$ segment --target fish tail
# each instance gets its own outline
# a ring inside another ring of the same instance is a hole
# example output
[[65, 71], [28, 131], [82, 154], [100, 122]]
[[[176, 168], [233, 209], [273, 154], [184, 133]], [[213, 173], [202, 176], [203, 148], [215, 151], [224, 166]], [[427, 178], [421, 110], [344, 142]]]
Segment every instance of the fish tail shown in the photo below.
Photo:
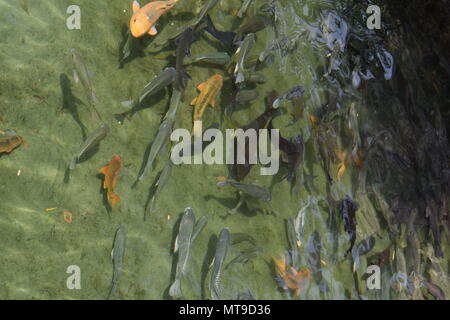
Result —
[[244, 75], [242, 71], [238, 71], [237, 73], [235, 82], [236, 84], [244, 82], [245, 78], [244, 79]]
[[74, 156], [71, 160], [69, 167], [70, 170], [74, 170], [77, 162], [78, 157], [76, 156]]
[[119, 196], [112, 192], [111, 192], [110, 196], [111, 204], [113, 209], [117, 208], [118, 204], [120, 203], [120, 199]]
[[173, 284], [171, 286], [169, 290], [169, 295], [174, 298], [181, 298], [182, 296], [181, 286], [181, 282], [179, 278], [177, 278]]

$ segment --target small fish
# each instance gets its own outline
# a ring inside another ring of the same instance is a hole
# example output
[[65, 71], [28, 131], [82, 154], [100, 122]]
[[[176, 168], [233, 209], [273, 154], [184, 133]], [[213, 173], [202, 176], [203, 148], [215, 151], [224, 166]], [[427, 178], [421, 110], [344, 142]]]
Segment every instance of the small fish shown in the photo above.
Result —
[[169, 110], [167, 112], [165, 118], [161, 124], [159, 128], [158, 132], [152, 144], [147, 162], [142, 173], [139, 177], [139, 180], [143, 180], [152, 166], [154, 161], [162, 148], [166, 143], [172, 131], [173, 124], [175, 120], [175, 116], [181, 101], [181, 91], [175, 89], [172, 94]]
[[[200, 84], [197, 88], [200, 92], [199, 96], [195, 98], [191, 101], [191, 105], [194, 105], [193, 121], [201, 121], [204, 112], [207, 106], [210, 105], [215, 108], [216, 104], [216, 99], [220, 92], [223, 84], [223, 78], [220, 74], [216, 74], [210, 78], [206, 81]], [[200, 134], [195, 126], [193, 129], [193, 135], [196, 136]]]
[[308, 200], [308, 204], [302, 208], [301, 208], [296, 217], [294, 221], [294, 225], [297, 241], [297, 246], [300, 247], [302, 243], [303, 239], [304, 226], [306, 221], [306, 216], [307, 210], [311, 203]]
[[121, 103], [125, 106], [133, 106], [133, 108], [139, 105], [146, 97], [151, 96], [159, 92], [165, 88], [169, 85], [175, 80], [176, 74], [176, 69], [172, 67], [166, 68], [160, 73], [142, 89], [139, 95], [139, 98], [131, 101], [125, 101]]
[[121, 159], [119, 155], [114, 155], [112, 159], [106, 166], [101, 168], [100, 171], [104, 176], [103, 189], [107, 190], [107, 197], [110, 202], [113, 209], [115, 209], [120, 201], [120, 199], [114, 192], [115, 187], [122, 167], [122, 163]]
[[260, 72], [255, 72], [247, 71], [245, 72], [244, 73], [244, 78], [245, 78], [247, 83], [262, 84], [266, 83], [266, 78], [264, 74]]
[[217, 53], [205, 54], [196, 56], [191, 59], [190, 60], [187, 64], [201, 63], [219, 65], [227, 65], [230, 63], [231, 59], [228, 53], [224, 52], [219, 52]]
[[297, 269], [298, 268], [299, 258], [298, 244], [295, 229], [294, 222], [293, 220], [290, 216], [286, 221], [286, 229], [287, 237], [289, 245], [289, 253], [291, 258], [290, 260], [293, 267]]
[[156, 184], [156, 189], [151, 201], [151, 207], [150, 211], [155, 213], [156, 205], [156, 200], [158, 196], [161, 192], [162, 190], [168, 182], [170, 178], [172, 170], [173, 165], [172, 161], [169, 160], [166, 164], [160, 175]]
[[309, 264], [316, 283], [320, 287], [320, 291], [324, 292], [328, 290], [326, 283], [324, 281], [322, 274], [322, 268], [323, 260], [321, 259], [321, 255], [322, 245], [320, 236], [318, 232], [314, 231], [312, 235], [309, 237], [308, 241], [305, 246], [305, 251], [307, 255], [307, 259]]
[[101, 117], [94, 105], [99, 102], [94, 92], [90, 79], [90, 73], [88, 70], [83, 58], [79, 52], [75, 49], [71, 48], [72, 61], [74, 66], [74, 78], [76, 83], [80, 81], [84, 88], [92, 110], [92, 115], [94, 119], [98, 121], [101, 120]]
[[150, 2], [141, 8], [140, 3], [136, 0], [134, 0], [132, 4], [133, 15], [130, 21], [130, 27], [131, 33], [136, 39], [146, 34], [153, 36], [155, 36], [158, 32], [155, 25], [158, 20], [164, 13], [172, 8], [178, 0], [156, 1]]
[[300, 97], [304, 94], [305, 90], [303, 86], [295, 86], [279, 97], [274, 101], [273, 106], [274, 108], [278, 108], [280, 105], [281, 101], [286, 99], [288, 100], [292, 100], [296, 99]]
[[446, 300], [445, 294], [443, 290], [438, 286], [432, 283], [425, 280], [423, 280], [422, 282], [421, 280], [421, 285], [426, 287], [429, 293], [433, 296], [438, 300]]
[[176, 79], [176, 83], [179, 90], [184, 90], [186, 87], [188, 79], [191, 79], [191, 76], [184, 70], [183, 63], [185, 56], [191, 57], [190, 49], [191, 45], [194, 40], [194, 34], [193, 29], [189, 27], [177, 38], [176, 42], [177, 46], [176, 53], [176, 68], [177, 72]]
[[349, 234], [350, 238], [350, 248], [346, 251], [345, 256], [346, 256], [351, 252], [355, 242], [356, 238], [356, 210], [358, 209], [358, 205], [354, 202], [348, 194], [342, 201], [342, 207], [341, 207], [344, 223], [344, 230]]
[[91, 150], [96, 146], [104, 139], [109, 135], [110, 129], [108, 125], [103, 123], [88, 136], [81, 147], [79, 152], [76, 153], [73, 157], [69, 166], [69, 170], [74, 170], [77, 163], [81, 157]]
[[251, 33], [255, 33], [264, 29], [270, 24], [270, 19], [264, 16], [258, 15], [257, 16], [245, 18], [237, 29], [237, 34], [234, 40], [235, 43], [241, 40], [242, 39], [242, 35]]
[[174, 298], [179, 298], [183, 297], [181, 286], [181, 281], [186, 272], [188, 263], [190, 250], [192, 243], [206, 223], [203, 217], [196, 225], [194, 210], [190, 207], [186, 207], [180, 223], [178, 234], [176, 238], [174, 251], [178, 254], [176, 273], [175, 280], [169, 290], [169, 295]]
[[296, 172], [297, 170], [303, 162], [304, 146], [304, 142], [301, 134], [294, 137], [292, 142], [285, 139], [280, 135], [279, 140], [279, 149], [285, 154], [288, 165], [288, 169], [287, 180], [290, 182], [294, 181], [296, 177]]
[[263, 252], [263, 248], [259, 246], [255, 246], [241, 251], [238, 256], [237, 256], [226, 265], [225, 270], [226, 270], [232, 265], [235, 263], [246, 263], [259, 255]]
[[369, 236], [360, 242], [357, 246], [353, 248], [352, 252], [353, 264], [353, 272], [354, 272], [359, 268], [360, 258], [362, 256], [366, 254], [372, 250], [374, 248], [375, 244], [375, 239], [373, 236]]
[[244, 241], [249, 243], [253, 245], [254, 246], [256, 246], [256, 242], [254, 238], [250, 235], [246, 233], [232, 233], [231, 235], [232, 241], [232, 245], [235, 245], [244, 242]]
[[216, 248], [214, 259], [212, 265], [212, 269], [210, 281], [209, 286], [211, 294], [213, 300], [221, 300], [222, 286], [220, 276], [221, 278], [221, 270], [225, 260], [228, 251], [231, 247], [231, 239], [230, 235], [229, 228], [223, 228], [219, 236]]
[[108, 295], [107, 299], [110, 299], [116, 291], [118, 285], [119, 279], [123, 269], [125, 252], [126, 242], [126, 235], [127, 231], [125, 225], [120, 225], [116, 231], [114, 240], [112, 254], [111, 252], [113, 267], [113, 272], [111, 288]]
[[237, 33], [233, 32], [219, 31], [214, 25], [209, 15], [207, 17], [207, 25], [205, 31], [212, 35], [212, 36], [218, 40], [227, 48], [232, 48], [235, 46], [234, 41], [236, 34]]
[[256, 100], [259, 96], [259, 92], [256, 90], [240, 90], [236, 95], [235, 99], [237, 104], [240, 105], [245, 104], [251, 101]]
[[7, 134], [3, 136], [0, 136], [0, 154], [3, 153], [9, 153], [19, 146], [24, 143], [24, 141], [22, 137], [16, 134]]
[[244, 63], [247, 57], [247, 56], [254, 45], [255, 43], [255, 34], [253, 33], [249, 33], [244, 39], [239, 47], [236, 52], [237, 57], [237, 61], [236, 66], [234, 72], [235, 78], [235, 82], [236, 84], [240, 84], [244, 82], [245, 80], [245, 74]]
[[244, 0], [244, 1], [240, 9], [237, 14], [237, 17], [242, 18], [245, 13], [250, 5], [254, 0]]
[[[253, 184], [248, 184], [228, 179], [228, 180], [218, 182], [217, 185], [222, 186], [231, 185], [236, 189], [242, 193], [240, 194], [246, 195], [263, 202], [269, 202], [272, 200], [272, 196], [269, 190], [263, 187], [258, 186]], [[242, 197], [236, 207], [229, 211], [233, 214], [236, 213], [239, 207], [241, 207], [245, 200], [245, 197]]]

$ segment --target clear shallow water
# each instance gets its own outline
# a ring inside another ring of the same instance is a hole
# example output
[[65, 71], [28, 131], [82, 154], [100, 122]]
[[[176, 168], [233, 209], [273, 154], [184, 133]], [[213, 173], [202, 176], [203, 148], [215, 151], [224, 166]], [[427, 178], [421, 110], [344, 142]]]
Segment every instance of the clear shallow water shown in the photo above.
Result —
[[[346, 114], [353, 103], [357, 107], [359, 131], [366, 141], [382, 130], [381, 117], [380, 101], [398, 102], [397, 82], [385, 80], [386, 70], [375, 57], [370, 68], [376, 79], [365, 84], [373, 89], [362, 90], [352, 87], [352, 48], [348, 43], [350, 31], [342, 33], [346, 25], [355, 38], [385, 48], [403, 70], [414, 70], [396, 40], [381, 41], [379, 35], [362, 28], [364, 6], [357, 7], [341, 21], [339, 32], [333, 32], [332, 18], [342, 16], [349, 3], [330, 1], [278, 1], [276, 8], [278, 33], [299, 41], [297, 47], [285, 57], [276, 51], [273, 65], [256, 67], [267, 77], [267, 82], [256, 86], [260, 96], [245, 110], [238, 111], [221, 123], [221, 129], [244, 126], [264, 112], [264, 96], [273, 89], [283, 92], [298, 84], [306, 88], [297, 122], [291, 125], [292, 115], [296, 110], [290, 102], [283, 104], [288, 113], [273, 120], [274, 127], [281, 129], [282, 136], [290, 138], [301, 131], [305, 138], [305, 172], [315, 176], [315, 191], [299, 185], [292, 191], [288, 181], [279, 182], [286, 169], [275, 177], [260, 175], [257, 165], [243, 181], [271, 188], [271, 215], [257, 211], [259, 204], [250, 203], [251, 209], [232, 216], [225, 215], [239, 201], [234, 188], [217, 188], [216, 177], [229, 175], [226, 165], [174, 166], [170, 180], [157, 199], [156, 210], [144, 220], [144, 207], [152, 184], [167, 160], [169, 149], [163, 150], [157, 159], [156, 166], [145, 180], [133, 186], [145, 159], [144, 154], [156, 134], [170, 99], [171, 89], [150, 100], [151, 107], [142, 110], [121, 125], [113, 115], [127, 110], [120, 102], [137, 96], [144, 86], [166, 66], [174, 66], [174, 60], [158, 58], [172, 54], [175, 46], [160, 47], [155, 44], [177, 26], [200, 12], [203, 1], [180, 0], [158, 23], [159, 36], [139, 42], [143, 48], [119, 69], [119, 55], [124, 29], [129, 24], [131, 4], [123, 1], [96, 2], [78, 1], [82, 14], [81, 30], [68, 31], [65, 25], [69, 1], [30, 1], [28, 14], [15, 2], [0, 2], [0, 66], [0, 129], [14, 129], [27, 143], [9, 154], [0, 156], [1, 184], [0, 229], [2, 263], [0, 273], [5, 285], [0, 288], [0, 297], [6, 299], [105, 299], [110, 288], [112, 274], [111, 249], [118, 224], [125, 224], [128, 228], [124, 267], [114, 299], [165, 299], [174, 275], [175, 265], [171, 253], [180, 215], [186, 206], [193, 206], [197, 218], [208, 216], [208, 224], [193, 244], [186, 274], [182, 287], [186, 299], [210, 298], [207, 270], [213, 256], [217, 235], [226, 226], [233, 233], [249, 234], [264, 252], [246, 264], [235, 263], [222, 273], [223, 298], [235, 299], [240, 291], [250, 289], [256, 299], [356, 299], [360, 297], [395, 299], [411, 298], [407, 290], [396, 291], [391, 288], [391, 275], [402, 270], [409, 274], [415, 263], [400, 238], [389, 236], [380, 206], [363, 187], [364, 177], [361, 173], [374, 167], [368, 160], [362, 168], [351, 167], [337, 180], [338, 162], [332, 162], [330, 172], [336, 182], [329, 186], [318, 153], [313, 127], [309, 118], [327, 102], [339, 100], [338, 116], [345, 120], [333, 122], [338, 128], [336, 142], [340, 148], [348, 147], [351, 135], [345, 130]], [[339, 213], [323, 205], [310, 205], [303, 233], [304, 244], [299, 248], [299, 268], [312, 268], [306, 246], [316, 230], [320, 237], [322, 282], [314, 273], [300, 297], [278, 289], [275, 270], [269, 255], [278, 257], [289, 249], [284, 219], [296, 217], [299, 210], [315, 199], [342, 199], [349, 193], [361, 207], [357, 212], [357, 244], [363, 239], [374, 235], [376, 246], [365, 256], [361, 257], [359, 268], [353, 272], [353, 259], [343, 255], [350, 244]], [[96, 107], [112, 131], [89, 159], [77, 165], [67, 182], [67, 166], [88, 132], [99, 126], [92, 118], [83, 88], [72, 79], [71, 47], [78, 49], [93, 75], [91, 82], [100, 102]], [[228, 76], [224, 68], [190, 66], [186, 68], [191, 77], [176, 117], [175, 128], [192, 128], [192, 108], [188, 103], [198, 95], [197, 85], [216, 73]], [[115, 190], [121, 199], [120, 210], [107, 213], [100, 190], [102, 181], [97, 172], [115, 155], [119, 154], [125, 164]], [[432, 263], [425, 252], [421, 254], [421, 271], [428, 280], [439, 285], [448, 295], [446, 235], [443, 231], [441, 241], [445, 257]], [[219, 30], [235, 30], [240, 22], [230, 11], [240, 8], [241, 1], [221, 1], [211, 12], [211, 18]], [[383, 290], [367, 290], [363, 276], [368, 262], [387, 249], [389, 258], [383, 268]], [[208, 125], [221, 119], [219, 110], [231, 103], [232, 87], [228, 79], [223, 88], [216, 110], [208, 107], [203, 119]], [[217, 40], [201, 34], [191, 47], [192, 55], [223, 50]], [[258, 32], [252, 55], [258, 55], [277, 37], [273, 26]], [[67, 268], [70, 264], [81, 267], [81, 290], [70, 290], [66, 288]], [[70, 79], [70, 90], [80, 103], [63, 104], [62, 75]], [[417, 227], [422, 251], [427, 251], [429, 230], [421, 220]], [[243, 242], [232, 247], [227, 262], [251, 244]], [[257, 0], [249, 8], [246, 15], [254, 16], [265, 1]], [[68, 225], [63, 218], [64, 209], [72, 212], [75, 221]], [[322, 294], [319, 288], [324, 281], [329, 290]], [[340, 68], [330, 71], [330, 60]], [[369, 174], [369, 185], [378, 181]], [[391, 190], [383, 186], [383, 195]], [[339, 45], [333, 52], [332, 42]], [[47, 213], [46, 208], [58, 208]], [[336, 99], [341, 91], [344, 98]]]

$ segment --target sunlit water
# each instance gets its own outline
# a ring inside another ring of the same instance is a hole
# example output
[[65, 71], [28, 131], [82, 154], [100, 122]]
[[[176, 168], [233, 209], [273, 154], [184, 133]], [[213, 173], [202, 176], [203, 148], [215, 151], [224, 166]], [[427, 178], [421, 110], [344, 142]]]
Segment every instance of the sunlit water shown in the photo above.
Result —
[[[167, 66], [175, 66], [173, 41], [165, 46], [158, 45], [170, 32], [198, 14], [206, 0], [182, 0], [159, 20], [157, 27], [160, 32], [155, 38], [145, 37], [131, 57], [121, 65], [119, 60], [131, 13], [131, 1], [28, 1], [28, 14], [17, 1], [0, 1], [0, 130], [14, 129], [26, 142], [11, 153], [0, 155], [0, 238], [1, 242], [0, 299], [105, 299], [110, 290], [112, 274], [111, 250], [117, 226], [124, 224], [128, 229], [124, 265], [114, 299], [169, 299], [168, 290], [174, 279], [176, 264], [173, 248], [181, 215], [187, 206], [193, 207], [197, 219], [205, 215], [209, 222], [193, 244], [182, 286], [183, 296], [188, 299], [210, 299], [209, 270], [219, 232], [227, 226], [233, 234], [246, 233], [263, 251], [246, 263], [235, 263], [222, 271], [223, 299], [237, 299], [239, 292], [249, 289], [256, 299], [408, 299], [413, 294], [394, 277], [398, 273], [410, 275], [417, 265], [402, 236], [394, 236], [388, 231], [383, 207], [374, 195], [372, 185], [380, 186], [383, 197], [389, 195], [384, 168], [373, 170], [377, 158], [367, 156], [361, 167], [350, 163], [342, 176], [338, 177], [339, 161], [332, 158], [329, 170], [334, 182], [329, 184], [323, 169], [311, 116], [325, 113], [331, 126], [326, 133], [338, 150], [351, 150], [355, 143], [366, 149], [384, 128], [382, 102], [404, 104], [392, 74], [399, 64], [406, 71], [413, 66], [393, 34], [388, 42], [365, 26], [366, 5], [353, 5], [351, 1], [253, 1], [245, 16], [261, 14], [261, 6], [270, 3], [275, 23], [256, 33], [256, 43], [250, 55], [257, 55], [278, 43], [270, 58], [255, 67], [268, 81], [252, 87], [260, 93], [247, 109], [237, 111], [230, 117], [223, 117], [221, 111], [232, 102], [234, 76], [224, 67], [187, 66], [187, 71], [192, 77], [185, 89], [174, 127], [192, 129], [192, 109], [189, 102], [198, 95], [197, 86], [217, 72], [227, 77], [215, 109], [208, 107], [203, 118], [206, 126], [218, 121], [222, 130], [245, 126], [265, 111], [264, 98], [272, 89], [281, 93], [300, 84], [307, 90], [299, 103], [282, 102], [287, 112], [272, 122], [284, 138], [290, 138], [301, 132], [305, 141], [305, 160], [299, 172], [317, 177], [305, 185], [299, 180], [294, 185], [281, 178], [287, 173], [284, 163], [277, 176], [261, 176], [258, 164], [243, 181], [269, 188], [273, 195], [269, 206], [250, 202], [233, 216], [226, 213], [238, 203], [237, 191], [230, 187], [217, 187], [217, 177], [230, 175], [226, 165], [182, 165], [173, 167], [169, 181], [156, 200], [156, 212], [145, 211], [150, 189], [168, 160], [170, 147], [163, 148], [157, 158], [156, 165], [142, 182], [135, 183], [168, 106], [172, 89], [167, 89], [148, 100], [148, 107], [137, 112], [130, 121], [118, 122], [114, 115], [128, 111], [120, 102], [136, 97], [144, 86]], [[81, 53], [92, 76], [91, 81], [99, 101], [97, 109], [111, 129], [110, 135], [101, 143], [99, 148], [69, 174], [67, 167], [88, 133], [97, 127], [82, 86], [74, 83], [70, 48], [75, 48]], [[432, 241], [427, 241], [428, 229], [419, 223], [420, 246], [418, 271], [449, 294], [447, 272], [448, 247], [444, 231], [441, 242], [445, 258], [429, 260]], [[330, 204], [331, 199], [340, 200], [349, 194], [358, 203], [356, 248], [365, 238], [373, 237], [376, 246], [368, 253], [359, 257], [344, 255], [350, 244], [340, 212]], [[300, 295], [279, 288], [272, 256], [279, 258], [283, 255], [299, 269], [308, 268], [313, 272], [309, 283], [302, 288]], [[108, 213], [101, 190], [102, 178], [98, 171], [116, 154], [121, 155], [124, 165], [115, 190], [122, 200], [119, 209]], [[235, 31], [241, 21], [232, 11], [240, 8], [241, 0], [221, 0], [209, 14], [219, 30]], [[297, 246], [298, 262], [291, 261], [292, 251], [286, 231], [286, 219], [295, 219], [302, 208], [305, 213], [302, 241]], [[215, 39], [200, 31], [191, 49], [192, 56], [228, 50]], [[382, 261], [378, 258], [383, 251], [381, 290], [368, 290], [366, 283], [367, 266]], [[66, 285], [67, 267], [75, 264], [81, 268], [81, 290], [69, 290]], [[81, 30], [67, 30], [67, 6], [77, 4], [81, 9]], [[232, 246], [224, 265], [253, 244], [243, 241]], [[365, 43], [371, 44], [363, 67], [355, 60]], [[73, 213], [73, 223], [68, 225], [63, 218], [64, 210]], [[69, 87], [62, 85], [62, 79], [69, 79]], [[68, 90], [74, 95], [67, 99]]]

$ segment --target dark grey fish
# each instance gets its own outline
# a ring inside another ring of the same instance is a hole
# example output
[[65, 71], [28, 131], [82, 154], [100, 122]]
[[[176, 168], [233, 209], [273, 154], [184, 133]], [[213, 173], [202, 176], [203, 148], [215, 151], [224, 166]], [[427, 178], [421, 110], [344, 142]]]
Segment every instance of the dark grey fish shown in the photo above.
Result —
[[156, 207], [156, 199], [168, 182], [170, 178], [172, 170], [173, 164], [171, 160], [168, 160], [166, 164], [160, 175], [156, 184], [156, 189], [151, 201], [151, 207], [150, 211], [154, 214]]
[[322, 265], [321, 255], [322, 245], [320, 236], [318, 232], [314, 231], [305, 246], [305, 250], [307, 255], [307, 259], [311, 269], [314, 279], [316, 283], [319, 287], [320, 291], [324, 292], [328, 290], [327, 286], [322, 276], [322, 270], [321, 263]]
[[232, 241], [232, 245], [234, 245], [245, 241], [250, 243], [254, 246], [256, 246], [256, 242], [254, 238], [248, 234], [246, 233], [232, 233], [231, 235]]
[[194, 40], [194, 33], [193, 28], [189, 27], [177, 38], [176, 42], [177, 46], [176, 53], [176, 68], [177, 72], [176, 79], [176, 84], [179, 90], [183, 90], [186, 88], [188, 79], [191, 79], [191, 76], [185, 71], [183, 66], [184, 64], [184, 59], [186, 56], [191, 57], [190, 49], [191, 45]]
[[280, 150], [285, 154], [286, 160], [288, 164], [288, 169], [287, 180], [291, 182], [295, 180], [296, 176], [296, 172], [303, 162], [304, 144], [303, 138], [301, 134], [296, 136], [295, 136], [292, 142], [287, 140], [280, 136], [279, 139], [279, 146]]
[[176, 69], [172, 67], [166, 68], [160, 73], [151, 81], [143, 88], [138, 96], [138, 98], [131, 101], [125, 101], [121, 103], [125, 106], [132, 106], [133, 108], [139, 105], [146, 97], [151, 96], [159, 92], [171, 84], [175, 80], [176, 74]]
[[233, 259], [226, 265], [225, 270], [229, 268], [232, 265], [236, 263], [242, 263], [244, 264], [258, 256], [263, 252], [263, 248], [259, 246], [256, 246], [243, 250]]
[[263, 187], [256, 185], [252, 184], [248, 184], [232, 180], [227, 180], [222, 182], [218, 182], [217, 185], [220, 186], [230, 185], [237, 189], [238, 190], [256, 199], [264, 202], [268, 202], [272, 200], [272, 198], [271, 194], [269, 190]]
[[121, 275], [124, 263], [124, 259], [126, 243], [126, 235], [127, 231], [125, 225], [120, 225], [116, 231], [114, 241], [112, 253], [113, 271], [112, 283], [110, 291], [108, 295], [109, 300], [115, 292], [117, 288], [120, 276]]
[[247, 83], [263, 84], [267, 81], [265, 76], [263, 73], [259, 72], [246, 71], [245, 73], [244, 71], [244, 78], [245, 78]]
[[375, 239], [373, 236], [369, 236], [361, 241], [358, 245], [353, 248], [352, 252], [353, 262], [354, 260], [353, 267], [353, 272], [355, 272], [359, 267], [360, 261], [360, 257], [366, 254], [372, 250], [374, 248], [375, 244]]
[[271, 20], [267, 17], [259, 15], [257, 15], [257, 16], [245, 18], [241, 24], [237, 29], [237, 34], [234, 40], [235, 43], [241, 40], [243, 35], [245, 34], [254, 33], [258, 32], [264, 29], [270, 24]]
[[288, 100], [292, 100], [300, 97], [304, 94], [305, 90], [303, 86], [295, 86], [279, 97], [274, 101], [273, 106], [274, 108], [278, 108], [280, 105], [281, 101], [286, 99]]
[[297, 242], [295, 228], [293, 219], [290, 216], [286, 221], [286, 230], [289, 246], [289, 253], [291, 260], [291, 265], [296, 269], [298, 269], [299, 259], [298, 244]]
[[216, 248], [214, 259], [212, 265], [212, 269], [210, 281], [209, 286], [211, 294], [213, 300], [221, 300], [222, 286], [220, 276], [221, 278], [221, 271], [228, 251], [231, 247], [231, 240], [230, 233], [228, 228], [223, 228], [219, 236]]
[[341, 209], [344, 222], [344, 230], [349, 234], [350, 238], [350, 248], [346, 251], [345, 256], [352, 251], [356, 238], [356, 210], [358, 209], [358, 205], [354, 202], [349, 195], [345, 195], [347, 196], [342, 200], [342, 207]]
[[194, 57], [188, 61], [188, 64], [198, 63], [202, 63], [220, 65], [227, 65], [230, 63], [231, 59], [228, 53], [224, 52], [219, 52], [217, 53], [205, 54]]
[[234, 41], [236, 34], [235, 32], [221, 31], [216, 28], [213, 23], [209, 15], [208, 14], [207, 21], [207, 25], [205, 30], [218, 40], [227, 48], [232, 48], [235, 46]]
[[258, 98], [259, 96], [259, 92], [256, 90], [240, 90], [236, 95], [235, 99], [237, 104], [240, 105], [245, 104]]
[[75, 154], [70, 163], [69, 168], [70, 170], [74, 170], [75, 167], [78, 160], [90, 150], [100, 143], [103, 139], [107, 137], [110, 131], [110, 129], [108, 125], [103, 123], [89, 135], [81, 147], [79, 153]]

